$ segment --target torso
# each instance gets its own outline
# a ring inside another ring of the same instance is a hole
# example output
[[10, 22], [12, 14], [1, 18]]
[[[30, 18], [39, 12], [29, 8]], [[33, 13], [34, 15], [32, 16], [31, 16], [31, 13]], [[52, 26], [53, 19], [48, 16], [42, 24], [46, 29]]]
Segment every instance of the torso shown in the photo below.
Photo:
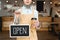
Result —
[[30, 26], [30, 37], [28, 38], [17, 38], [17, 40], [39, 40], [37, 38], [36, 29], [33, 29], [31, 26], [31, 18], [33, 18], [34, 14], [34, 9], [31, 10], [33, 10], [32, 13], [26, 13], [26, 14], [21, 12], [20, 16], [19, 19], [20, 17], [20, 22], [18, 23], [23, 24], [29, 24]]
[[[20, 22], [18, 23], [23, 24], [31, 24], [31, 18], [33, 18], [34, 14], [34, 9], [32, 8], [33, 11], [30, 13], [26, 12], [28, 13], [23, 13], [21, 8], [21, 13], [19, 19], [20, 17]], [[23, 11], [24, 11], [24, 10], [23, 9]]]

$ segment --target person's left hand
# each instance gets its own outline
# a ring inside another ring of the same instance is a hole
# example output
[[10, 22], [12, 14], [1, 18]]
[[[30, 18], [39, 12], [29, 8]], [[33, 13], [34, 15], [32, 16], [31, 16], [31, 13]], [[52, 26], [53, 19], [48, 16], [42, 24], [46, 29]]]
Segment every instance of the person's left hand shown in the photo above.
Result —
[[37, 28], [39, 26], [39, 22], [40, 21], [36, 20], [32, 23], [32, 27]]

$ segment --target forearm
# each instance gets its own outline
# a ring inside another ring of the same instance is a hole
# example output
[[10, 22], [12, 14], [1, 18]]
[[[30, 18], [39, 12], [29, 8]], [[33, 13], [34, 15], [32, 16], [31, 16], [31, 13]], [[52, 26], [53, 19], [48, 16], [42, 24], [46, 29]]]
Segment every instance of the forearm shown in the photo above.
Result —
[[19, 17], [14, 16], [14, 24], [19, 24]]
[[59, 16], [57, 17], [60, 17], [60, 14], [59, 13], [55, 13]]

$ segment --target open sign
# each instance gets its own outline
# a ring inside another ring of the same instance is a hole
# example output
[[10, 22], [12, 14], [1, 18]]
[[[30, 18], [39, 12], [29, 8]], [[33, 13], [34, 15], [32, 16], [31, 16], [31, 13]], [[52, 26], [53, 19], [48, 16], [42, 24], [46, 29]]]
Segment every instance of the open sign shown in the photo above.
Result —
[[29, 25], [27, 24], [18, 24], [20, 25], [13, 24], [15, 25], [10, 25], [9, 30], [10, 28], [10, 36], [11, 38], [18, 37], [28, 37], [29, 35]]

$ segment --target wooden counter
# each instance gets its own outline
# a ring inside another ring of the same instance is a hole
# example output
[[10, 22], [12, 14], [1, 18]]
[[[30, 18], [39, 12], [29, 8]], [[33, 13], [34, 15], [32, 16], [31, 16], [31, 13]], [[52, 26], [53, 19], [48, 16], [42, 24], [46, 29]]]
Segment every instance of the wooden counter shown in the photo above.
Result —
[[[51, 17], [39, 17], [39, 22], [41, 22], [40, 26], [42, 27], [38, 30], [48, 30], [48, 25], [50, 24], [47, 24], [51, 22]], [[2, 17], [2, 22], [3, 20], [2, 25], [3, 26], [2, 30], [9, 30], [9, 26], [12, 22], [13, 23], [14, 18], [12, 17]], [[45, 23], [45, 24], [44, 25], [44, 23]], [[45, 26], [47, 27], [44, 27]]]
[[39, 17], [39, 21], [42, 22], [51, 22], [51, 17]]
[[9, 25], [13, 23], [13, 19], [15, 18], [11, 17], [4, 17], [6, 16], [2, 17], [2, 30], [9, 30]]
[[51, 21], [51, 17], [39, 17], [39, 22], [41, 23], [40, 30], [41, 31], [48, 31], [48, 26], [50, 25]]

